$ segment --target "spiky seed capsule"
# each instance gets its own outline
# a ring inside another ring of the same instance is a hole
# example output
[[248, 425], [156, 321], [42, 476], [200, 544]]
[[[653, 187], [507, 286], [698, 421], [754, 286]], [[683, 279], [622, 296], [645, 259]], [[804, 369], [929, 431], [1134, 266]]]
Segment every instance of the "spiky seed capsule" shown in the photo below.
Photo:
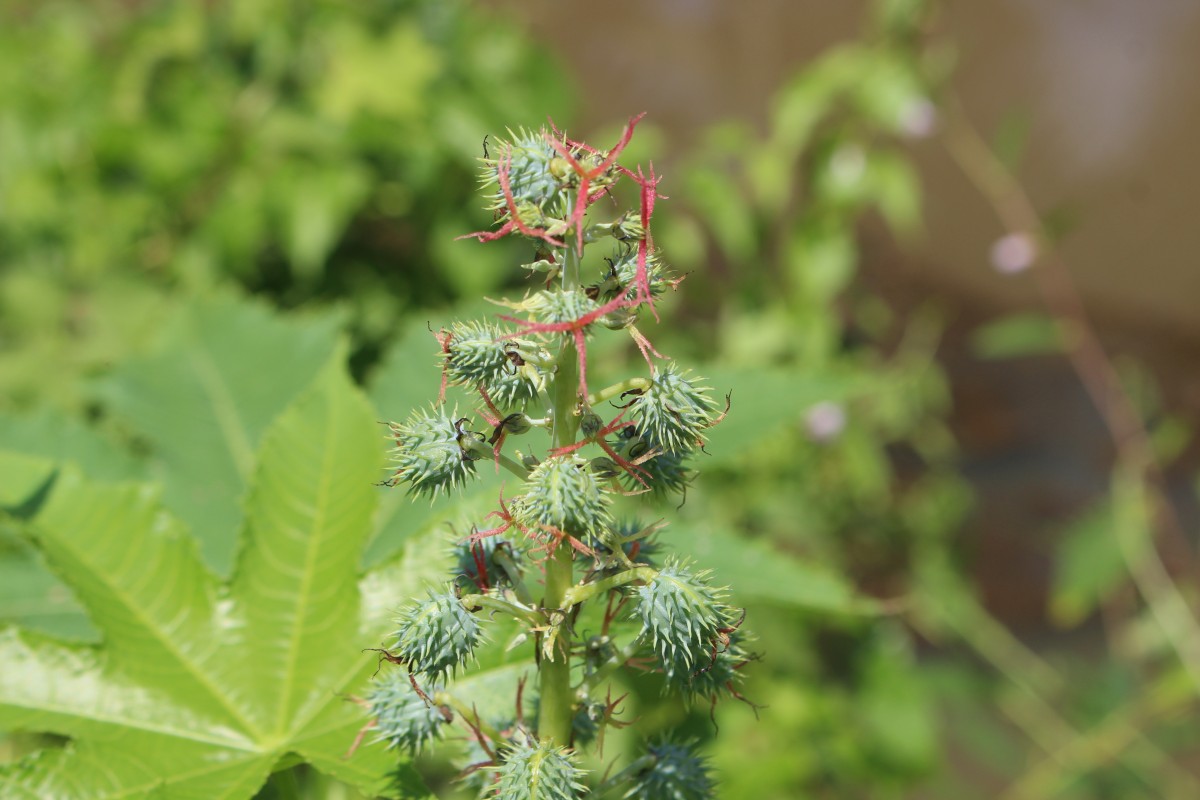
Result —
[[462, 438], [464, 434], [444, 411], [436, 410], [432, 413], [417, 409], [404, 424], [388, 423], [395, 441], [391, 459], [398, 465], [394, 474], [395, 480], [407, 482], [411, 493], [433, 496], [457, 487], [475, 474], [475, 467], [471, 458], [465, 455]]
[[414, 690], [407, 675], [400, 671], [391, 670], [376, 680], [366, 698], [371, 716], [375, 720], [376, 741], [386, 741], [388, 749], [398, 748], [412, 755], [417, 754], [425, 743], [440, 737], [440, 728], [447, 723], [446, 714], [439, 706], [429, 706]]
[[466, 663], [483, 636], [477, 620], [451, 592], [436, 594], [431, 592], [427, 600], [414, 601], [403, 610], [397, 621], [398, 627], [394, 634], [395, 641], [393, 649], [413, 674], [437, 681]]
[[572, 720], [572, 742], [576, 748], [590, 746], [597, 738], [605, 723], [609, 708], [605, 702], [585, 702], [576, 712]]
[[637, 774], [633, 785], [624, 793], [624, 798], [652, 798], [656, 800], [709, 800], [715, 796], [715, 786], [705, 759], [695, 752], [694, 745], [673, 743], [664, 741], [648, 746], [648, 754], [654, 758], [654, 763]]
[[[493, 557], [500, 546], [512, 551], [508, 543], [493, 535], [480, 540], [472, 544], [468, 541], [458, 543], [454, 548], [455, 571], [454, 576], [455, 583], [467, 592], [480, 592], [509, 584], [509, 576], [495, 561]], [[482, 575], [479, 569], [483, 566]]]
[[[496, 144], [497, 158], [484, 159], [485, 166], [480, 177], [484, 186], [499, 186], [498, 170], [501, 159], [508, 160], [508, 179], [513, 198], [518, 207], [527, 205], [542, 209], [555, 198], [567, 183], [572, 173], [569, 167], [547, 140], [544, 131], [532, 132], [521, 129], [516, 133], [509, 131], [510, 141], [499, 140]], [[490, 210], [507, 210], [507, 203], [502, 191], [497, 187]]]
[[575, 321], [599, 308], [596, 302], [588, 297], [584, 291], [572, 291], [555, 290], [551, 291], [542, 291], [528, 297], [520, 304], [520, 308], [534, 315], [542, 324], [555, 324]]
[[[636, 299], [638, 292], [637, 276], [638, 268], [638, 252], [636, 248], [624, 247], [615, 252], [611, 260], [612, 287], [600, 300], [605, 301], [611, 300], [623, 289], [627, 298], [631, 300]], [[652, 297], [659, 297], [670, 284], [667, 278], [668, 272], [657, 251], [647, 252], [646, 263], [647, 283]]]
[[[494, 796], [496, 770], [493, 764], [492, 754], [481, 745], [475, 736], [468, 736], [464, 741], [461, 755], [453, 759], [453, 763], [457, 767], [459, 774], [458, 780], [464, 788], [464, 797], [471, 794], [479, 798]], [[493, 725], [498, 729], [506, 729], [515, 723], [511, 720], [506, 720], [502, 723]]]
[[664, 368], [657, 370], [648, 389], [633, 402], [632, 415], [638, 422], [638, 432], [650, 446], [671, 454], [684, 454], [694, 449], [703, 441], [704, 433], [711, 423], [711, 414], [716, 404], [706, 395], [707, 388], [694, 384], [673, 362]]
[[582, 539], [598, 533], [609, 523], [608, 507], [609, 499], [588, 461], [573, 454], [545, 459], [526, 478], [525, 493], [513, 500], [513, 513], [519, 523], [536, 535], [558, 531]]
[[645, 236], [645, 229], [641, 221], [640, 213], [634, 209], [624, 213], [619, 219], [614, 222], [611, 233], [616, 238], [624, 241], [639, 240]]
[[733, 632], [724, 644], [719, 644], [715, 656], [710, 652], [709, 659], [691, 678], [681, 689], [688, 697], [702, 697], [714, 700], [723, 695], [735, 691], [735, 686], [743, 680], [740, 668], [755, 657], [741, 645], [745, 638], [740, 632]]
[[694, 674], [710, 665], [715, 649], [719, 649], [719, 636], [729, 625], [730, 609], [724, 602], [724, 590], [709, 586], [707, 571], [696, 573], [676, 560], [665, 565], [652, 581], [637, 588], [638, 602], [635, 613], [643, 624], [642, 637], [651, 642], [669, 684], [678, 687], [686, 687]]
[[551, 746], [547, 741], [530, 744], [514, 744], [503, 752], [495, 795], [498, 800], [574, 800], [583, 796], [586, 790], [581, 781], [585, 772], [574, 764], [571, 752], [564, 748]]
[[[685, 463], [684, 454], [662, 453], [639, 464], [642, 471], [638, 473], [639, 480], [629, 473], [622, 474], [623, 482], [629, 490], [636, 491], [648, 488], [657, 496], [685, 492], [694, 473]], [[643, 440], [633, 440], [642, 442], [642, 448], [629, 448], [640, 455], [649, 452], [649, 447]], [[626, 452], [625, 457], [631, 459], [639, 457]]]
[[447, 352], [443, 354], [446, 378], [450, 384], [474, 387], [482, 385], [494, 403], [505, 409], [524, 404], [535, 397], [543, 380], [537, 366], [524, 361], [517, 352], [519, 346], [509, 340], [501, 340], [507, 331], [484, 322], [457, 323], [451, 327]]

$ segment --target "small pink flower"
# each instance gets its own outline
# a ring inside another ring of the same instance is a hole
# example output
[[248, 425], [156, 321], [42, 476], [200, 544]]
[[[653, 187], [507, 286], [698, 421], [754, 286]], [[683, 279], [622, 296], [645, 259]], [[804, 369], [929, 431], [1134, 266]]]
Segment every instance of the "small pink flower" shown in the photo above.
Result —
[[1028, 269], [1035, 263], [1038, 253], [1037, 245], [1033, 237], [1027, 233], [1021, 232], [1016, 232], [1005, 235], [994, 242], [990, 250], [990, 260], [994, 269], [1001, 274], [1010, 275], [1018, 274]]

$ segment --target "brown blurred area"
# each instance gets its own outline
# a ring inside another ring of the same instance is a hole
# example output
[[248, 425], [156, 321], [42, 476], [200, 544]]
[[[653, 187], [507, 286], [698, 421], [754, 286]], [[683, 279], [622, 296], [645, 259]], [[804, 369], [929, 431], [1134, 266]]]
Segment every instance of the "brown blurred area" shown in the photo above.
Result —
[[[936, 30], [958, 54], [953, 87], [975, 125], [987, 136], [1012, 118], [1028, 125], [1026, 149], [1017, 176], [1042, 216], [1067, 223], [1059, 247], [1109, 353], [1131, 354], [1148, 366], [1162, 383], [1165, 407], [1196, 420], [1200, 415], [1200, 204], [1196, 198], [1200, 177], [1200, 4], [1190, 0], [1007, 0], [943, 3]], [[987, 362], [972, 357], [965, 339], [977, 325], [1007, 311], [1042, 307], [1031, 275], [1002, 276], [989, 266], [989, 248], [1004, 231], [993, 213], [934, 137], [914, 145], [925, 189], [926, 236], [914, 247], [901, 248], [869, 230], [865, 274], [881, 292], [902, 302], [933, 297], [951, 321], [942, 356], [955, 389], [954, 426], [964, 453], [964, 469], [979, 490], [978, 508], [967, 534], [990, 610], [1030, 634], [1045, 628], [1045, 587], [1050, 571], [1051, 536], [1069, 519], [1106, 490], [1113, 444], [1065, 358], [1046, 356]], [[541, 41], [569, 65], [581, 90], [578, 123], [585, 131], [644, 111], [682, 146], [707, 124], [734, 115], [764, 125], [772, 92], [816, 55], [859, 32], [866, 3], [819, 0], [614, 0], [601, 4], [576, 0], [492, 0], [525, 20]], [[1184, 513], [1194, 519], [1190, 487], [1178, 486]]]

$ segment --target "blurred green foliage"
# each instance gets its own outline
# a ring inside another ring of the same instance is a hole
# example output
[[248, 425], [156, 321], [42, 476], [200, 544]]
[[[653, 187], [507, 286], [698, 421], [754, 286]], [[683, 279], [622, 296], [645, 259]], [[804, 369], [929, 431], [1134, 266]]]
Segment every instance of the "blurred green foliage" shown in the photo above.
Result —
[[344, 301], [367, 361], [404, 309], [488, 290], [509, 252], [501, 246], [467, 258], [453, 238], [490, 222], [473, 197], [473, 175], [485, 132], [566, 115], [567, 96], [560, 72], [508, 22], [454, 0], [374, 0], [359, 2], [252, 0], [206, 3], [169, 0], [102, 2], [5, 3], [0, 9], [0, 374], [5, 407], [25, 407], [44, 400], [69, 408], [82, 404], [77, 381], [141, 349], [176, 311], [181, 298], [233, 282], [289, 308], [317, 298]]
[[[969, 507], [969, 490], [955, 471], [956, 447], [943, 419], [950, 403], [945, 377], [934, 359], [940, 326], [932, 307], [901, 313], [864, 288], [860, 275], [862, 226], [881, 223], [897, 241], [907, 241], [920, 232], [921, 189], [906, 143], [932, 133], [941, 57], [913, 45], [912, 34], [923, 18], [925, 4], [880, 3], [862, 41], [836, 48], [798, 73], [775, 96], [766, 135], [738, 121], [715, 126], [678, 170], [686, 183], [656, 234], [667, 252], [690, 238], [707, 242], [691, 262], [678, 264], [723, 301], [705, 312], [712, 331], [702, 339], [715, 362], [760, 372], [804, 375], [808, 391], [793, 394], [786, 414], [761, 413], [755, 405], [782, 387], [734, 393], [729, 425], [768, 429], [773, 433], [732, 463], [708, 464], [683, 513], [738, 531], [844, 573], [879, 597], [900, 601], [916, 592], [914, 564], [928, 548], [943, 552]], [[797, 615], [775, 610], [762, 636], [769, 656], [751, 677], [745, 694], [766, 703], [760, 727], [739, 708], [717, 709], [722, 732], [712, 743], [728, 797], [894, 796], [930, 776], [941, 760], [932, 690], [916, 675], [913, 642], [895, 621]], [[764, 769], [745, 769], [747, 741]]]

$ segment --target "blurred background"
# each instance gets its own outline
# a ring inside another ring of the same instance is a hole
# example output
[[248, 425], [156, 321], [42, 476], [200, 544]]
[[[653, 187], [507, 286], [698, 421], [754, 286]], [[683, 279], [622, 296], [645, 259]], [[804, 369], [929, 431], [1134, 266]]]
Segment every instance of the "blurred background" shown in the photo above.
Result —
[[[633, 114], [647, 111], [626, 160], [652, 162], [665, 179], [655, 238], [669, 264], [689, 274], [654, 339], [710, 374], [756, 374], [748, 391], [767, 397], [738, 422], [738, 387], [730, 423], [735, 451], [706, 468], [680, 513], [694, 524], [723, 524], [757, 546], [795, 553], [880, 600], [886, 613], [868, 618], [767, 606], [750, 610], [765, 658], [745, 692], [766, 708], [719, 707], [716, 733], [705, 710], [645, 716], [690, 725], [719, 769], [726, 797], [1200, 797], [1195, 547], [1200, 389], [1200, 226], [1194, 225], [1200, 118], [1200, 4], [1187, 0], [1035, 2], [611, 0], [484, 0], [4, 2], [0, 3], [0, 445], [60, 455], [92, 435], [127, 453], [129, 475], [152, 475], [161, 456], [106, 380], [177, 341], [180, 325], [218, 302], [301, 323], [328, 319], [351, 338], [355, 375], [368, 383], [407, 329], [524, 285], [511, 266], [529, 259], [520, 243], [480, 247], [454, 237], [491, 224], [475, 189], [484, 136], [555, 121], [575, 138], [604, 145]], [[17, 580], [0, 600], [0, 615], [60, 633], [89, 635], [49, 577]], [[16, 536], [0, 539], [5, 575], [36, 573]], [[205, 546], [219, 570], [222, 545]]]

